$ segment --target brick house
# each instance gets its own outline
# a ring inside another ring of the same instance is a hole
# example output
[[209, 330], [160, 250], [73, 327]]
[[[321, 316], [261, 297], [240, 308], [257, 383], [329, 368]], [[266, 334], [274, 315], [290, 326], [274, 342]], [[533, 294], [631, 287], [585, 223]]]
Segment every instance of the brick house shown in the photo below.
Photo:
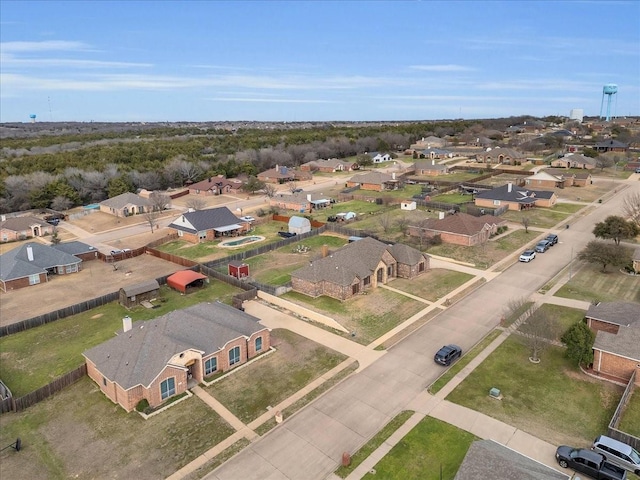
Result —
[[442, 159], [453, 158], [454, 154], [448, 150], [437, 148], [428, 148], [423, 150], [416, 153], [420, 159]]
[[445, 147], [447, 143], [445, 139], [434, 136], [427, 136], [429, 137], [424, 137], [420, 140], [410, 146], [410, 149], [415, 150], [422, 150], [426, 148], [441, 148]]
[[22, 240], [29, 238], [40, 237], [53, 234], [54, 226], [38, 218], [30, 216], [23, 217], [13, 217], [0, 221], [0, 242], [6, 242]]
[[565, 182], [564, 185], [566, 187], [575, 186], [584, 187], [593, 183], [591, 173], [587, 170], [577, 172], [573, 171], [569, 171], [563, 168], [548, 168], [543, 170], [551, 175], [563, 178]]
[[223, 176], [219, 175], [220, 176], [211, 177], [196, 183], [189, 185], [189, 194], [203, 196], [213, 196], [225, 194], [235, 194], [240, 193], [244, 184], [240, 179], [227, 179]]
[[596, 159], [579, 154], [567, 154], [562, 157], [555, 160], [551, 162], [551, 166], [555, 168], [576, 168], [590, 170], [596, 168]]
[[476, 155], [476, 159], [478, 162], [490, 164], [494, 163], [499, 164], [515, 165], [518, 162], [523, 162], [527, 160], [524, 154], [512, 148], [497, 147], [483, 152]]
[[625, 143], [612, 139], [601, 142], [595, 143], [594, 149], [598, 152], [627, 152], [629, 148], [629, 144]]
[[426, 159], [424, 160], [418, 160], [414, 163], [415, 175], [420, 176], [436, 176], [446, 174], [449, 172], [449, 168], [447, 165], [441, 164], [436, 163], [435, 159]]
[[250, 223], [241, 220], [237, 217], [226, 207], [219, 207], [217, 208], [207, 209], [184, 213], [168, 225], [168, 228], [175, 230], [180, 238], [191, 243], [198, 243], [206, 241], [212, 241], [219, 237], [226, 236], [235, 236], [250, 231]]
[[55, 249], [63, 252], [81, 259], [83, 262], [88, 261], [94, 260], [98, 258], [98, 252], [96, 248], [92, 246], [79, 241], [72, 241], [68, 242], [65, 242], [50, 246]]
[[112, 401], [118, 404], [128, 412], [132, 411], [141, 400], [146, 399], [151, 407], [157, 407], [169, 398], [183, 393], [190, 387], [217, 373], [228, 371], [270, 349], [270, 330], [258, 323], [259, 319], [220, 302], [206, 302], [181, 310], [177, 310], [148, 321], [132, 323], [126, 316], [123, 329], [113, 338], [84, 352], [88, 376], [95, 381], [103, 393]]
[[49, 281], [49, 275], [64, 275], [79, 272], [82, 266], [82, 259], [50, 246], [37, 243], [29, 243], [0, 255], [0, 288], [6, 292], [10, 290], [35, 285]]
[[260, 181], [267, 183], [278, 184], [283, 184], [296, 181], [306, 181], [312, 179], [312, 174], [308, 171], [297, 170], [290, 167], [276, 165], [276, 167], [265, 171], [258, 174], [257, 177]]
[[153, 210], [153, 203], [148, 199], [144, 198], [139, 195], [129, 192], [124, 193], [100, 202], [100, 211], [106, 213], [120, 217], [126, 217], [147, 212]]
[[341, 160], [336, 158], [330, 159], [320, 159], [311, 161], [301, 165], [299, 170], [312, 172], [316, 171], [325, 173], [346, 172], [357, 170], [360, 168], [357, 162], [350, 162]]
[[427, 238], [431, 238], [439, 234], [443, 242], [459, 245], [468, 246], [472, 246], [481, 244], [487, 241], [492, 235], [496, 234], [499, 227], [506, 225], [507, 221], [498, 217], [490, 215], [485, 215], [477, 217], [464, 213], [459, 212], [452, 215], [445, 216], [440, 219], [428, 219], [419, 225], [410, 225], [408, 228], [408, 235], [413, 236]]
[[429, 256], [411, 247], [402, 244], [388, 245], [370, 237], [366, 237], [342, 247], [332, 253], [314, 261], [307, 266], [291, 273], [291, 280], [293, 290], [315, 298], [324, 295], [344, 301], [354, 296], [388, 282], [395, 278], [414, 278], [429, 270]]
[[[628, 381], [632, 373], [640, 362], [640, 304], [629, 302], [602, 302], [595, 305], [591, 305], [587, 311], [586, 318], [587, 325], [596, 332], [596, 336], [593, 348], [594, 355], [593, 368], [594, 372], [616, 378], [623, 382]], [[637, 383], [640, 384], [640, 377]]]
[[545, 170], [541, 170], [533, 175], [525, 178], [525, 185], [529, 187], [548, 188], [565, 188], [566, 180], [563, 175], [556, 175], [552, 174]]
[[477, 207], [496, 208], [506, 205], [509, 209], [518, 211], [536, 206], [541, 207], [552, 207], [558, 201], [555, 192], [539, 190], [538, 191], [530, 190], [509, 183], [503, 186], [477, 193], [475, 196], [475, 204]]
[[330, 206], [332, 200], [321, 194], [298, 192], [300, 193], [286, 194], [277, 194], [269, 199], [269, 204], [270, 206], [286, 210], [290, 210], [301, 213], [307, 213]]
[[345, 183], [348, 188], [358, 187], [363, 190], [381, 191], [388, 190], [394, 190], [398, 188], [399, 181], [396, 178], [395, 173], [390, 174], [372, 171], [354, 176]]

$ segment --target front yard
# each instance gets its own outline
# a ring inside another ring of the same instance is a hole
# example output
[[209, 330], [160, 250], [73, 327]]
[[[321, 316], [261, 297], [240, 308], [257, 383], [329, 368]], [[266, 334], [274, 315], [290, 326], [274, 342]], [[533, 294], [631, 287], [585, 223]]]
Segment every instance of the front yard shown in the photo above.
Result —
[[556, 292], [555, 296], [592, 302], [599, 301], [609, 302], [616, 301], [625, 301], [640, 302], [640, 276], [631, 276], [609, 267], [608, 273], [602, 273], [600, 265], [592, 264], [583, 264], [580, 268], [576, 267], [571, 279]]
[[115, 302], [104, 306], [15, 334], [0, 338], [0, 377], [17, 398], [49, 383], [54, 379], [80, 366], [84, 361], [82, 352], [113, 337], [115, 332], [122, 329], [122, 318], [129, 314], [134, 321], [150, 319], [200, 302], [217, 300], [230, 304], [232, 296], [240, 290], [221, 282], [215, 282], [187, 295], [183, 295], [165, 286], [161, 287], [159, 308], [147, 309], [139, 306], [130, 311]]
[[432, 269], [427, 272], [427, 276], [416, 281], [415, 279], [396, 279], [389, 285], [394, 288], [411, 294], [432, 302], [434, 302], [445, 296], [474, 277], [466, 273], [443, 269]]
[[287, 330], [276, 329], [271, 332], [271, 343], [277, 350], [206, 388], [206, 390], [245, 423], [250, 422], [287, 398], [346, 359], [347, 357]]
[[568, 219], [574, 213], [586, 206], [580, 204], [560, 203], [551, 208], [533, 208], [528, 210], [518, 211], [507, 211], [500, 217], [515, 223], [522, 223], [524, 217], [529, 220], [529, 226], [543, 228], [550, 228]]
[[232, 434], [234, 430], [202, 401], [195, 396], [176, 404], [160, 414], [145, 421], [137, 412], [127, 413], [109, 400], [90, 378], [86, 378], [22, 412], [0, 415], [0, 444], [4, 446], [14, 442], [18, 436], [22, 441], [22, 449], [19, 453], [9, 449], [0, 454], [2, 478], [40, 480], [78, 478], [113, 478], [117, 470], [117, 478], [134, 478], [138, 480], [154, 480], [168, 476]]
[[[448, 395], [447, 399], [493, 417], [556, 445], [564, 444], [588, 446], [597, 435], [605, 431], [621, 397], [624, 388], [585, 376], [572, 362], [565, 358], [563, 348], [549, 347], [542, 355], [541, 364], [533, 364], [528, 360], [529, 350], [517, 336], [512, 335], [501, 345], [452, 392]], [[488, 392], [493, 387], [500, 389], [503, 399], [499, 402], [489, 397]]]

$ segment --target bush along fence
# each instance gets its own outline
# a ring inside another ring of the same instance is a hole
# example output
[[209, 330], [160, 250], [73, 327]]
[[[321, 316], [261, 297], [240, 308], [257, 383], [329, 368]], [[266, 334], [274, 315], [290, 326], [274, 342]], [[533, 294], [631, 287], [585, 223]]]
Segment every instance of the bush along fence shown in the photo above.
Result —
[[11, 397], [6, 398], [0, 402], [0, 412], [4, 413], [12, 411], [19, 412], [49, 397], [55, 393], [75, 383], [87, 374], [86, 363], [76, 369], [56, 379], [47, 385], [36, 390], [26, 395], [17, 398]]
[[634, 370], [613, 416], [608, 426], [607, 432], [607, 436], [618, 440], [632, 446], [635, 450], [640, 450], [640, 438], [634, 436], [620, 430], [618, 428], [621, 418], [633, 393], [635, 386], [635, 378], [637, 370]]

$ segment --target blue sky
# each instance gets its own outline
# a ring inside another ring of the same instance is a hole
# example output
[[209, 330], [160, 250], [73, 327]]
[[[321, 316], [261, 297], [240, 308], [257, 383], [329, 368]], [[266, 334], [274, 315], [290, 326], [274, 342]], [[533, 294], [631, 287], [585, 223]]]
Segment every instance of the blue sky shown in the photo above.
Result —
[[0, 122], [27, 121], [32, 113], [41, 121], [328, 121], [417, 120], [502, 117], [516, 115], [568, 115], [571, 108], [583, 108], [586, 115], [599, 115], [603, 84], [614, 83], [619, 86], [613, 109], [617, 115], [640, 115], [640, 1], [388, 1], [253, 1], [57, 1], [1, 0], [0, 5]]

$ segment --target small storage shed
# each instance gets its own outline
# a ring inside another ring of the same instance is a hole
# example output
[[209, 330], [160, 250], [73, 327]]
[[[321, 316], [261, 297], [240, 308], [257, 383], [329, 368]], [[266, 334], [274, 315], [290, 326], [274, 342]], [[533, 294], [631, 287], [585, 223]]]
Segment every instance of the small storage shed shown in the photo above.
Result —
[[245, 263], [238, 261], [230, 261], [228, 265], [228, 274], [235, 277], [239, 279], [245, 278], [249, 276], [249, 265]]
[[179, 271], [175, 273], [167, 278], [167, 283], [170, 287], [183, 293], [187, 293], [188, 288], [200, 287], [203, 286], [208, 277], [192, 270], [185, 270], [183, 271]]
[[301, 234], [306, 233], [311, 231], [311, 224], [309, 219], [302, 217], [296, 216], [292, 216], [289, 220], [288, 225], [289, 233], [294, 233], [298, 235]]
[[410, 210], [408, 211], [416, 210], [416, 206], [417, 206], [415, 201], [409, 201], [411, 202], [406, 201], [405, 202], [401, 202], [401, 210]]
[[159, 293], [159, 283], [155, 280], [148, 281], [120, 288], [119, 293], [119, 303], [125, 307], [130, 308], [138, 305], [144, 301], [148, 301], [157, 297]]

